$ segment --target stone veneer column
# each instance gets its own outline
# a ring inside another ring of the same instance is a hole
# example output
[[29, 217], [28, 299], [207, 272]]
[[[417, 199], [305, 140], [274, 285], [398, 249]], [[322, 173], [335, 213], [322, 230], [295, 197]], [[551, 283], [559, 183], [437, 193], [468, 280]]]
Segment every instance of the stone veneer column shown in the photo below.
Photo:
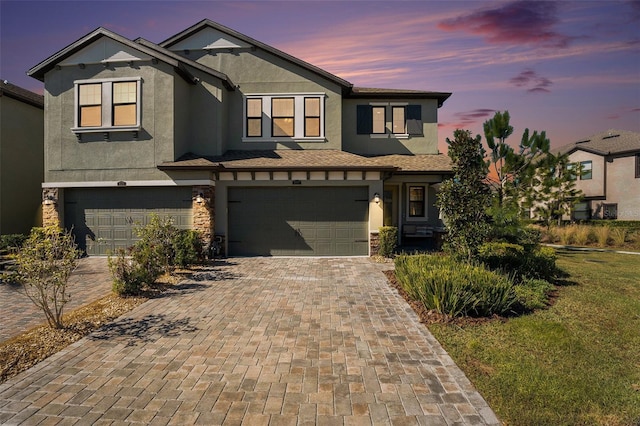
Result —
[[192, 192], [193, 224], [193, 229], [199, 231], [202, 235], [205, 248], [209, 248], [214, 236], [215, 212], [215, 187], [211, 186], [192, 186]]
[[371, 232], [370, 235], [370, 256], [374, 256], [378, 254], [379, 253], [380, 245], [379, 233], [377, 232]]
[[43, 191], [42, 212], [43, 216], [43, 227], [52, 226], [61, 226], [60, 221], [60, 216], [58, 208], [59, 192], [59, 188], [44, 188]]

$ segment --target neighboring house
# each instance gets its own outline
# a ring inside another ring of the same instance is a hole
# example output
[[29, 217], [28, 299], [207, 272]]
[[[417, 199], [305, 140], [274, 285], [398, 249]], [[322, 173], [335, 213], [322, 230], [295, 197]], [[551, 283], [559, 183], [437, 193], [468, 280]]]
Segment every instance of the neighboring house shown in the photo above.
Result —
[[437, 150], [437, 111], [451, 93], [359, 88], [328, 72], [212, 21], [204, 20], [157, 45], [141, 38], [132, 41], [100, 27], [29, 70], [28, 74], [45, 83], [47, 137], [43, 190], [46, 222], [59, 221], [72, 230], [88, 254], [99, 254], [132, 244], [132, 223], [144, 223], [152, 212], [173, 216], [178, 226], [201, 230], [206, 240], [219, 239], [228, 255], [369, 255], [377, 251], [379, 227], [386, 223], [403, 229], [407, 237], [428, 237], [440, 226], [434, 185], [451, 173], [451, 161]]
[[4, 80], [0, 80], [0, 234], [29, 233], [32, 226], [41, 226], [41, 185], [44, 174], [43, 142], [44, 138], [44, 100], [43, 96], [14, 85]]
[[618, 130], [608, 130], [572, 144], [561, 147], [558, 151], [569, 155], [570, 161], [575, 164], [580, 164], [581, 171], [576, 178], [576, 188], [581, 190], [584, 195], [583, 202], [578, 204], [574, 210], [574, 219], [603, 219], [640, 220], [640, 133]]

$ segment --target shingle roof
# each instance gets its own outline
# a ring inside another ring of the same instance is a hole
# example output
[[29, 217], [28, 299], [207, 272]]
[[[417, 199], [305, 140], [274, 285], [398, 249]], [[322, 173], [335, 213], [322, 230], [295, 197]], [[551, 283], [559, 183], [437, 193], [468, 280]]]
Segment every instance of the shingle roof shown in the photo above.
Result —
[[593, 135], [585, 139], [558, 148], [556, 152], [565, 153], [570, 153], [577, 150], [581, 150], [601, 155], [612, 155], [637, 152], [640, 151], [640, 133], [628, 131], [610, 129], [610, 130]]
[[7, 96], [21, 101], [42, 109], [44, 108], [44, 99], [43, 95], [37, 94], [28, 90], [12, 84], [5, 80], [0, 80], [0, 96]]
[[443, 154], [423, 155], [388, 155], [368, 157], [337, 150], [259, 150], [257, 151], [229, 151], [223, 155], [215, 157], [205, 156], [200, 156], [190, 153], [183, 156], [174, 162], [166, 162], [158, 167], [162, 170], [175, 170], [204, 169], [221, 171], [226, 170], [369, 170], [378, 170], [400, 172], [451, 172], [451, 164], [449, 158]]
[[452, 93], [446, 92], [421, 91], [419, 90], [395, 89], [376, 88], [353, 87], [350, 93], [345, 96], [355, 98], [416, 98], [423, 99], [425, 98], [438, 100], [438, 107], [441, 107], [446, 100], [452, 95]]

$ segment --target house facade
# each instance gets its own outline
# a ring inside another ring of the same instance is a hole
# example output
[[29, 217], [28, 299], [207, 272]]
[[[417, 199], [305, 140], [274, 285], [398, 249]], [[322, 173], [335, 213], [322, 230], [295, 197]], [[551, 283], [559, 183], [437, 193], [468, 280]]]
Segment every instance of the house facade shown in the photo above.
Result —
[[429, 237], [441, 226], [435, 206], [435, 185], [451, 173], [450, 160], [437, 150], [437, 111], [451, 93], [359, 88], [332, 74], [215, 22], [204, 20], [157, 45], [144, 39], [129, 40], [101, 27], [43, 61], [27, 73], [45, 83], [45, 177], [42, 185], [45, 222], [72, 228], [80, 245], [89, 254], [102, 254], [132, 244], [134, 224], [144, 224], [152, 213], [172, 217], [176, 226], [200, 230], [208, 243], [216, 239], [228, 255], [368, 255], [376, 252], [378, 228], [384, 224], [407, 228], [407, 235]]
[[41, 224], [41, 184], [43, 180], [43, 169], [44, 100], [42, 96], [0, 79], [0, 234], [29, 233], [31, 228]]
[[580, 171], [576, 177], [576, 188], [581, 190], [584, 195], [583, 201], [574, 208], [573, 219], [579, 220], [594, 219], [640, 220], [640, 133], [618, 130], [608, 130], [572, 144], [559, 148], [560, 152], [569, 154], [570, 163], [581, 164]]

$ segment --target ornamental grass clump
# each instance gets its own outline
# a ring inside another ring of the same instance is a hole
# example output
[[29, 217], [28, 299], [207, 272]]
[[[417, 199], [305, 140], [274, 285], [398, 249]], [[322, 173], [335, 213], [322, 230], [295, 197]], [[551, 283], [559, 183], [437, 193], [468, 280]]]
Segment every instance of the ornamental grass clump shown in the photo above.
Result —
[[507, 313], [516, 302], [516, 297], [512, 282], [506, 277], [482, 267], [458, 261], [448, 256], [427, 255], [411, 256], [405, 256], [396, 257], [395, 270], [397, 280], [410, 297], [423, 304], [426, 309], [433, 310], [447, 317], [472, 316], [488, 316]]
[[602, 247], [606, 247], [609, 241], [611, 233], [611, 229], [609, 226], [605, 225], [606, 226], [601, 226], [596, 228], [594, 232], [598, 245], [598, 246]]

